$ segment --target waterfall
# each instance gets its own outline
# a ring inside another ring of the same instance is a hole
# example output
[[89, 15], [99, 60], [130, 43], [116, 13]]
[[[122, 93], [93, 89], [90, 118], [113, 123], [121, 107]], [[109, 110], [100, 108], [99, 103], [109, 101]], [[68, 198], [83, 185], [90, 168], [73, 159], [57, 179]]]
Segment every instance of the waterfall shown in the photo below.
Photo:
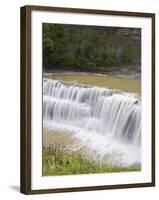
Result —
[[83, 132], [81, 137], [88, 137], [93, 138], [93, 134], [98, 135], [101, 139], [105, 138], [112, 141], [113, 145], [117, 142], [123, 143], [123, 145], [131, 145], [140, 146], [141, 140], [141, 100], [133, 94], [128, 93], [117, 90], [92, 86], [80, 85], [73, 83], [55, 80], [43, 79], [43, 122], [49, 121], [53, 125], [57, 124], [61, 127], [71, 127], [71, 130], [79, 130]]

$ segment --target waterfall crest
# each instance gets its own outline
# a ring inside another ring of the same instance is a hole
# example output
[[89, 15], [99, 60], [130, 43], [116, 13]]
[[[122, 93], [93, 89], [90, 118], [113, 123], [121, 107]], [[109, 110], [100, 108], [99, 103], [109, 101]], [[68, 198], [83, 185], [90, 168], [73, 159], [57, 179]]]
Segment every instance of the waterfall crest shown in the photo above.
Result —
[[43, 119], [58, 123], [68, 125], [72, 127], [77, 127], [85, 130], [92, 131], [107, 137], [112, 138], [116, 140], [120, 140], [127, 143], [131, 143], [140, 144], [141, 136], [141, 103], [140, 99], [131, 94], [120, 91], [113, 90], [105, 88], [96, 87], [79, 85], [68, 83], [63, 81], [44, 79], [43, 84]]

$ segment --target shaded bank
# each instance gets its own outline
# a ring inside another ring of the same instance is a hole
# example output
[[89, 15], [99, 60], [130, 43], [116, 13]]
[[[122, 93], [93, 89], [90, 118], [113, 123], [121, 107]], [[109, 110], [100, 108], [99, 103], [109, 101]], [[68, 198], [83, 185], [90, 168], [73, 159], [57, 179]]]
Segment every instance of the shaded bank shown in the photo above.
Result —
[[139, 28], [108, 27], [100, 26], [73, 25], [60, 24], [43, 23], [43, 63], [44, 69], [48, 69], [52, 70], [57, 69], [70, 70], [74, 70], [86, 72], [105, 72], [122, 71], [126, 71], [130, 74], [137, 73], [141, 73], [141, 29]]

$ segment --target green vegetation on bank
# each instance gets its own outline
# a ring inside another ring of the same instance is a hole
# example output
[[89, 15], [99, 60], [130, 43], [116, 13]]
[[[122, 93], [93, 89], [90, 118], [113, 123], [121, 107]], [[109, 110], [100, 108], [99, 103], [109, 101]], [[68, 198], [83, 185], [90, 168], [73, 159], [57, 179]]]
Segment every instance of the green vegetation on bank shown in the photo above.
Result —
[[141, 169], [140, 165], [139, 164], [133, 165], [128, 167], [120, 166], [102, 165], [96, 161], [86, 159], [83, 156], [80, 152], [69, 152], [65, 151], [65, 149], [63, 145], [54, 145], [54, 146], [47, 148], [43, 148], [43, 165], [42, 172], [43, 176], [62, 175], [84, 174], [97, 173], [121, 172], [136, 171], [140, 171]]
[[55, 69], [68, 69], [82, 71], [88, 71], [109, 72], [115, 70], [121, 66], [134, 65], [140, 65], [140, 38], [140, 29], [126, 28], [104, 27], [99, 27], [72, 25], [53, 24], [43, 23], [43, 65], [44, 69], [54, 70]]

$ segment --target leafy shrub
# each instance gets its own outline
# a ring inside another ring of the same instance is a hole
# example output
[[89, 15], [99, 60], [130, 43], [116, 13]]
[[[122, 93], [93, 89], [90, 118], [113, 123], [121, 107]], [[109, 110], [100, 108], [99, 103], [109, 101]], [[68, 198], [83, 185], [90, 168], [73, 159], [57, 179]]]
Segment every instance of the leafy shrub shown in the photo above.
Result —
[[138, 54], [137, 49], [133, 44], [129, 44], [125, 46], [123, 50], [123, 61], [126, 63], [132, 63], [136, 61]]

